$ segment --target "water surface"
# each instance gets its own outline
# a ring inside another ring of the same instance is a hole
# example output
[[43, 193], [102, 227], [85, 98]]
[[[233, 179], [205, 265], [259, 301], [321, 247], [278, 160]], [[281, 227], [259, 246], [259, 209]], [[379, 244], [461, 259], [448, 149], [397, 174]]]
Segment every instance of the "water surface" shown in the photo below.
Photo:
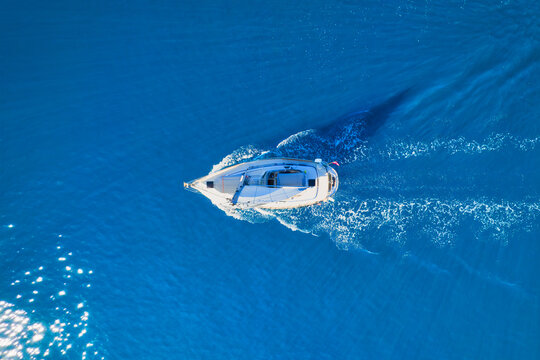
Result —
[[[164, 359], [434, 359], [535, 359], [540, 357], [540, 286], [537, 262], [540, 207], [540, 86], [540, 6], [533, 1], [470, 2], [351, 1], [271, 2], [210, 2], [48, 3], [30, 1], [5, 3], [0, 14], [2, 53], [0, 57], [0, 165], [0, 357], [7, 359]], [[316, 207], [276, 212], [223, 212], [203, 197], [182, 190], [181, 183], [225, 165], [270, 154], [340, 161], [340, 188], [333, 202]]]

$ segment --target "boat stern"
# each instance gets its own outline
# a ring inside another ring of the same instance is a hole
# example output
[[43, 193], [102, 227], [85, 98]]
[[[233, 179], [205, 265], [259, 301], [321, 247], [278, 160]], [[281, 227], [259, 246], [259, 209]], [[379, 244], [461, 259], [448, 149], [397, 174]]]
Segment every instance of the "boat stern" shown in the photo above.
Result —
[[339, 186], [339, 178], [336, 170], [330, 166], [329, 165], [327, 169], [328, 179], [328, 197], [330, 197], [334, 195], [337, 191]]

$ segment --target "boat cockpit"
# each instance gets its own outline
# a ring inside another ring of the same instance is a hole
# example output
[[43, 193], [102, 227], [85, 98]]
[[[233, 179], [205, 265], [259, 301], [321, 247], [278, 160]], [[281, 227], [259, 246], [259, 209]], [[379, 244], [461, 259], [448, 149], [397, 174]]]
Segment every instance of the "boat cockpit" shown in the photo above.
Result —
[[306, 173], [299, 170], [291, 169], [285, 169], [287, 170], [270, 171], [266, 172], [262, 177], [262, 181], [261, 185], [264, 185], [270, 187], [306, 187]]

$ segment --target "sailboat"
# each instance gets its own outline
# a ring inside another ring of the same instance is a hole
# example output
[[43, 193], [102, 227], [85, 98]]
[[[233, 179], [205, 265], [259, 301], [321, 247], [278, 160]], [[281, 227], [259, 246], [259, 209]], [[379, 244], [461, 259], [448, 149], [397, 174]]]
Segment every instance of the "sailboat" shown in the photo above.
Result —
[[210, 199], [213, 203], [241, 208], [289, 209], [313, 205], [332, 200], [339, 186], [338, 174], [330, 164], [340, 165], [336, 162], [326, 163], [320, 159], [310, 160], [283, 158], [270, 158], [245, 162], [230, 166], [184, 184], [186, 189], [198, 192]]

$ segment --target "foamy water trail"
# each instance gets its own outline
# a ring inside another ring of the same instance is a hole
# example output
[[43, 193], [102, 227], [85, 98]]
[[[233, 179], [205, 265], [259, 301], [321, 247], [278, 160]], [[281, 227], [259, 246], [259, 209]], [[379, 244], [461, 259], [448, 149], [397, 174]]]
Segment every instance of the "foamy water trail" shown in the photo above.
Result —
[[212, 168], [212, 173], [228, 166], [260, 157], [287, 157], [311, 159], [322, 158], [329, 161], [336, 160], [343, 164], [353, 163], [359, 161], [370, 161], [401, 160], [419, 157], [428, 157], [440, 154], [455, 155], [459, 154], [468, 155], [473, 155], [491, 152], [513, 151], [524, 152], [535, 150], [540, 142], [540, 137], [525, 138], [508, 134], [492, 134], [481, 140], [469, 140], [463, 137], [443, 140], [439, 139], [428, 141], [393, 141], [376, 148], [370, 146], [369, 142], [353, 132], [349, 127], [345, 127], [344, 132], [339, 136], [328, 138], [321, 136], [314, 130], [306, 130], [293, 135], [282, 141], [273, 149], [264, 149], [249, 145], [238, 149], [228, 155]]
[[427, 142], [409, 142], [405, 141], [395, 142], [387, 145], [383, 150], [379, 151], [379, 157], [394, 160], [405, 159], [414, 157], [429, 156], [438, 153], [443, 153], [452, 155], [457, 154], [479, 154], [487, 152], [492, 152], [508, 150], [527, 151], [534, 150], [540, 141], [540, 137], [530, 138], [524, 138], [515, 136], [508, 134], [492, 134], [481, 141], [473, 140], [468, 140], [463, 137], [445, 140], [435, 140]]
[[[366, 244], [382, 239], [403, 245], [411, 238], [423, 237], [438, 246], [452, 245], [459, 229], [465, 225], [473, 226], [475, 237], [487, 236], [505, 243], [514, 231], [532, 231], [532, 224], [540, 214], [540, 205], [539, 201], [529, 202], [514, 202], [501, 200], [475, 199], [460, 200], [429, 198], [418, 198], [405, 200], [385, 199], [369, 199], [363, 200], [351, 199], [327, 203], [320, 206], [295, 210], [274, 212], [279, 221], [315, 234], [328, 234], [341, 249], [364, 248]], [[368, 234], [377, 234], [377, 239], [367, 239]]]
[[[347, 192], [344, 196], [337, 195], [336, 201], [306, 208], [275, 211], [256, 209], [238, 210], [225, 204], [215, 204], [221, 209], [237, 219], [254, 223], [276, 220], [289, 229], [319, 235], [328, 234], [341, 249], [369, 249], [365, 234], [375, 233], [387, 242], [402, 244], [412, 237], [424, 237], [437, 246], [452, 245], [460, 227], [467, 226], [477, 237], [486, 236], [506, 243], [514, 231], [530, 231], [540, 212], [540, 199], [531, 198], [521, 201], [497, 198], [491, 199], [487, 193], [477, 198], [459, 196], [460, 192], [456, 189], [456, 198], [451, 198], [452, 184], [444, 184], [448, 191], [444, 198], [428, 197], [398, 198], [372, 198], [362, 199], [354, 190], [354, 182], [343, 181], [342, 190]], [[297, 133], [283, 140], [273, 149], [263, 149], [252, 146], [242, 147], [224, 158], [220, 163], [214, 166], [213, 171], [241, 162], [263, 157], [274, 157], [279, 156], [312, 159], [319, 157], [328, 161], [337, 159], [345, 165], [361, 161], [392, 162], [414, 158], [428, 158], [443, 154], [473, 156], [484, 153], [504, 153], [511, 151], [519, 153], [536, 151], [540, 137], [525, 138], [507, 134], [492, 134], [481, 140], [460, 137], [452, 139], [436, 139], [429, 141], [393, 141], [374, 147], [362, 136], [364, 123], [356, 118], [351, 122], [345, 122], [329, 136], [324, 136], [314, 130], [308, 130]], [[388, 185], [377, 182], [380, 177], [371, 178], [375, 184], [363, 188], [387, 189]], [[416, 186], [420, 189], [421, 183], [406, 184], [408, 188]], [[393, 192], [399, 193], [399, 187]]]
[[[533, 224], [537, 221], [540, 214], [540, 201], [514, 201], [479, 199], [458, 200], [430, 198], [416, 198], [407, 200], [385, 199], [351, 199], [326, 203], [316, 206], [297, 209], [273, 211], [267, 210], [230, 210], [235, 218], [255, 223], [274, 219], [291, 230], [317, 235], [329, 235], [339, 248], [345, 250], [355, 249], [376, 252], [381, 245], [391, 243], [401, 246], [405, 245], [409, 240], [422, 238], [437, 246], [452, 246], [460, 229], [464, 226], [472, 227], [475, 238], [488, 237], [505, 245], [515, 231], [533, 231]], [[368, 237], [376, 233], [376, 240]]]
[[232, 165], [245, 161], [251, 160], [265, 153], [266, 151], [262, 149], [259, 149], [251, 145], [247, 145], [249, 146], [242, 147], [234, 151], [221, 160], [219, 163], [214, 165], [211, 172], [215, 172]]

